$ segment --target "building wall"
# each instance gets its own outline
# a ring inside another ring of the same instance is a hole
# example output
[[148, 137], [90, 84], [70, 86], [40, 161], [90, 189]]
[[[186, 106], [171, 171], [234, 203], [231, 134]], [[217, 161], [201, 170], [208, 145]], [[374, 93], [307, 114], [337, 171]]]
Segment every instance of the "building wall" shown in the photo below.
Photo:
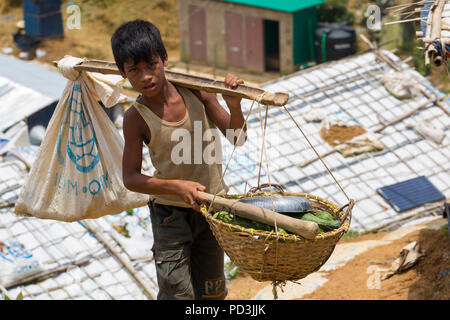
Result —
[[315, 49], [315, 34], [317, 27], [318, 22], [317, 15], [317, 7], [311, 7], [304, 10], [294, 13], [293, 18], [293, 24], [294, 28], [293, 35], [294, 48], [293, 49], [293, 64], [296, 65], [309, 62], [316, 60]]
[[[227, 3], [210, 0], [179, 0], [179, 28], [182, 53], [187, 61], [191, 61], [190, 53], [189, 28], [189, 7], [192, 5], [205, 8], [206, 12], [207, 40], [207, 65], [214, 65], [215, 60], [217, 68], [228, 68], [227, 61], [227, 46], [225, 28], [225, 12], [228, 11], [242, 14], [244, 19], [243, 24], [243, 43], [244, 65], [247, 65], [246, 59], [245, 28], [245, 16], [258, 17], [264, 19], [279, 21], [280, 37], [280, 73], [289, 73], [294, 71], [293, 58], [293, 52], [292, 29], [293, 25], [292, 14], [231, 3]], [[245, 70], [252, 71], [265, 71], [263, 70], [249, 70], [246, 67]]]

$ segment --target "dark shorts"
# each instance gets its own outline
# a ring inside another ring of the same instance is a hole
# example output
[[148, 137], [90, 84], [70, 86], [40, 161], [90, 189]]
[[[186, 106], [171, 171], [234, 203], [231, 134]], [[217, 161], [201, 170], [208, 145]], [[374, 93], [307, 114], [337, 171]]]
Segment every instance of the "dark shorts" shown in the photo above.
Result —
[[158, 204], [150, 200], [149, 204], [154, 240], [153, 252], [155, 261], [159, 290], [157, 300], [198, 299], [225, 299], [227, 292], [224, 273], [224, 253], [218, 244], [211, 231], [208, 224], [202, 214], [192, 209]]

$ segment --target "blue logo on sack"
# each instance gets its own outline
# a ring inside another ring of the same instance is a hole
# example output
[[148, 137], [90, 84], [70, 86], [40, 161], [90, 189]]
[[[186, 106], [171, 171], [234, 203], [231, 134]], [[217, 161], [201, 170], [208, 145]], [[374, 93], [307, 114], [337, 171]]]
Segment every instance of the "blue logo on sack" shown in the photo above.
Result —
[[0, 252], [0, 257], [9, 262], [14, 263], [14, 259], [22, 258], [23, 259], [30, 259], [33, 255], [22, 245], [19, 242], [13, 241], [9, 242], [7, 242], [7, 250], [6, 255], [5, 255]]
[[[58, 159], [61, 165], [65, 166], [65, 156], [61, 150], [62, 136], [64, 134], [68, 135], [67, 141], [66, 152], [68, 156], [75, 165], [78, 171], [85, 173], [90, 172], [100, 160], [97, 147], [97, 141], [94, 129], [88, 115], [84, 112], [82, 103], [76, 99], [73, 95], [76, 92], [82, 93], [79, 85], [75, 83], [72, 94], [66, 105], [66, 108], [64, 116], [65, 121], [61, 125], [57, 141]], [[69, 125], [69, 132], [64, 132], [65, 125]], [[68, 120], [72, 118], [72, 122]]]

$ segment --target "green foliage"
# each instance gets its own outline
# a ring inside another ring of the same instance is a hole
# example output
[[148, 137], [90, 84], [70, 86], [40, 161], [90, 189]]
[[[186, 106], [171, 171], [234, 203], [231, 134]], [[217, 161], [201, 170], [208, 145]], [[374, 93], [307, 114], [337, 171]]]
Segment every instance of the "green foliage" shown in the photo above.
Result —
[[236, 279], [239, 275], [239, 268], [231, 261], [227, 261], [224, 266], [225, 278], [230, 281]]
[[[74, 2], [79, 5], [83, 5], [88, 4], [93, 5], [100, 8], [106, 8], [111, 5], [117, 2], [117, 0], [83, 0], [83, 1], [79, 3]], [[68, 0], [65, 2], [69, 2], [72, 0]]]
[[400, 48], [400, 50], [408, 51], [412, 51], [417, 47], [416, 32], [416, 28], [414, 23], [404, 23], [401, 30], [402, 36], [402, 40]]
[[[16, 298], [15, 300], [23, 300], [23, 294], [21, 291]], [[4, 296], [5, 300], [12, 300], [5, 294]]]
[[162, 10], [167, 11], [172, 10], [172, 4], [170, 2], [164, 1], [159, 1], [153, 6], [156, 8], [158, 8]]
[[[289, 216], [292, 218], [310, 221], [317, 223], [319, 227], [318, 234], [329, 231], [339, 228], [340, 224], [340, 220], [335, 220], [331, 214], [327, 212], [321, 211], [322, 212], [308, 213], [285, 213], [283, 214]], [[214, 218], [230, 224], [237, 225], [249, 229], [265, 231], [275, 231], [274, 227], [266, 224], [243, 218], [235, 215], [226, 211], [221, 211], [216, 213], [212, 216]], [[287, 235], [292, 233], [278, 227], [276, 231], [280, 234], [285, 234]]]
[[450, 89], [442, 88], [439, 90], [445, 94], [450, 94]]
[[355, 21], [355, 15], [347, 9], [348, 0], [328, 0], [323, 4], [318, 6], [318, 22], [342, 22], [347, 21], [351, 26]]
[[352, 238], [357, 238], [364, 235], [364, 234], [368, 234], [365, 232], [358, 232], [351, 230], [350, 230], [342, 236], [344, 237], [342, 238], [354, 239]]
[[423, 51], [419, 49], [415, 46], [409, 53], [411, 54], [412, 58], [412, 62], [414, 66], [415, 69], [423, 76], [429, 76], [433, 71], [434, 67], [432, 64], [426, 65], [424, 56]]
[[448, 234], [448, 225], [443, 225], [441, 228], [441, 234], [445, 236], [448, 236], [449, 232]]
[[313, 213], [306, 213], [301, 216], [301, 219], [304, 220], [313, 222], [317, 223], [320, 228], [321, 229], [325, 231], [330, 231], [339, 228], [340, 224], [340, 220], [332, 220], [334, 219], [329, 220], [328, 217], [325, 219], [320, 218], [316, 213], [312, 214]]
[[[213, 217], [226, 223], [240, 226], [245, 228], [250, 229], [265, 231], [275, 231], [274, 227], [266, 224], [240, 217], [226, 211], [221, 211], [215, 213]], [[283, 229], [278, 227], [277, 229], [278, 233], [287, 234], [287, 232]]]

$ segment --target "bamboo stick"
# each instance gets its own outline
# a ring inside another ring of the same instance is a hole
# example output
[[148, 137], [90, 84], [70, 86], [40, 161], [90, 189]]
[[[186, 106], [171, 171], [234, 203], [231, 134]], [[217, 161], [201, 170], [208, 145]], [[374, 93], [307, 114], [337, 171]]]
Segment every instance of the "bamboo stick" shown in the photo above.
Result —
[[426, 215], [428, 215], [432, 212], [436, 210], [439, 210], [444, 206], [445, 200], [441, 201], [440, 201], [433, 203], [428, 203], [423, 209], [418, 212], [406, 213], [393, 221], [383, 224], [380, 226], [371, 229], [366, 232], [370, 232], [368, 233], [377, 232], [388, 227], [394, 227], [399, 225], [403, 225], [406, 221], [412, 218], [416, 220]]
[[394, 9], [399, 10], [403, 10], [403, 9], [411, 7], [419, 4], [423, 4], [427, 2], [433, 2], [430, 0], [423, 0], [416, 3], [409, 3], [397, 5], [392, 6], [385, 8], [389, 11], [393, 10]]
[[442, 22], [441, 20], [444, 7], [446, 0], [439, 0], [435, 10], [433, 12], [433, 18], [432, 25], [431, 38], [440, 38], [441, 36], [441, 26]]
[[107, 240], [93, 225], [91, 222], [86, 220], [82, 222], [86, 227], [102, 244], [106, 246], [109, 251], [118, 259], [130, 274], [134, 277], [137, 282], [144, 290], [144, 291], [149, 298], [153, 300], [157, 300], [153, 292], [142, 279], [137, 272], [129, 262], [125, 259], [123, 257]]
[[[320, 159], [318, 158], [320, 157], [315, 157], [304, 161], [297, 165], [302, 168], [305, 167], [310, 164]], [[330, 150], [321, 155], [321, 158], [323, 158], [335, 153], [338, 152], [336, 149], [331, 149], [333, 150]]]
[[[435, 3], [433, 3], [429, 10], [427, 18], [427, 26], [425, 32], [425, 38], [431, 38], [432, 20], [433, 20], [432, 13], [434, 9], [435, 5]], [[432, 43], [428, 43], [425, 50], [425, 63], [427, 66], [430, 62], [430, 57], [428, 53], [428, 51], [432, 46], [433, 50], [435, 48], [430, 44]]]
[[422, 18], [414, 18], [410, 19], [403, 20], [388, 22], [384, 23], [384, 25], [390, 25], [404, 23], [418, 21], [424, 21], [424, 19]]
[[376, 133], [378, 133], [382, 131], [388, 127], [397, 123], [409, 117], [422, 109], [435, 102], [436, 99], [428, 101], [414, 108], [402, 115], [384, 124], [379, 128], [373, 131]]
[[18, 189], [22, 187], [21, 185], [16, 183], [17, 184], [11, 185], [13, 186], [8, 186], [5, 188], [0, 190], [0, 196], [2, 196], [7, 193]]
[[[429, 23], [431, 15], [431, 25], [428, 25], [427, 29], [427, 38], [432, 39], [441, 39], [441, 20], [444, 7], [446, 0], [439, 0], [434, 8], [430, 10], [428, 18]], [[437, 51], [435, 47], [431, 45], [429, 45], [426, 51], [426, 62], [429, 62], [432, 57], [434, 64], [439, 65], [442, 63], [442, 57], [439, 56]], [[429, 27], [431, 32], [428, 32]]]
[[[449, 109], [442, 104], [442, 100], [447, 100], [448, 98], [448, 96], [445, 97], [441, 99], [434, 99], [435, 100], [435, 104], [445, 113], [449, 116], [450, 116], [450, 113]], [[420, 89], [421, 93], [427, 97], [428, 99], [433, 100], [433, 98], [428, 92], [423, 89]]]
[[[224, 81], [210, 79], [205, 77], [196, 76], [188, 74], [166, 70], [165, 73], [167, 80], [175, 84], [192, 89], [203, 90], [212, 93], [216, 93], [225, 94], [258, 101], [263, 105], [280, 106], [284, 106], [287, 102], [289, 98], [289, 94], [285, 92], [272, 92], [266, 91], [260, 88], [244, 85], [240, 85], [235, 89], [226, 88]], [[74, 67], [75, 70], [82, 71], [96, 72], [106, 74], [112, 74], [121, 75], [115, 63], [99, 60], [87, 60]], [[57, 61], [53, 63], [57, 66]]]
[[15, 206], [15, 202], [4, 202], [0, 203], [0, 209], [11, 208]]
[[42, 281], [48, 278], [56, 275], [60, 273], [65, 272], [71, 267], [76, 266], [83, 266], [89, 264], [91, 259], [90, 258], [86, 258], [84, 259], [78, 260], [68, 264], [46, 271], [21, 279], [18, 280], [10, 284], [6, 287], [6, 289], [10, 289], [15, 287], [32, 283]]
[[24, 157], [14, 150], [9, 150], [9, 154], [10, 153], [19, 160], [25, 165], [28, 171], [31, 170], [32, 164], [24, 158]]
[[450, 44], [450, 38], [437, 39], [429, 38], [421, 38], [417, 39], [425, 43], [429, 43], [440, 42], [444, 44]]

